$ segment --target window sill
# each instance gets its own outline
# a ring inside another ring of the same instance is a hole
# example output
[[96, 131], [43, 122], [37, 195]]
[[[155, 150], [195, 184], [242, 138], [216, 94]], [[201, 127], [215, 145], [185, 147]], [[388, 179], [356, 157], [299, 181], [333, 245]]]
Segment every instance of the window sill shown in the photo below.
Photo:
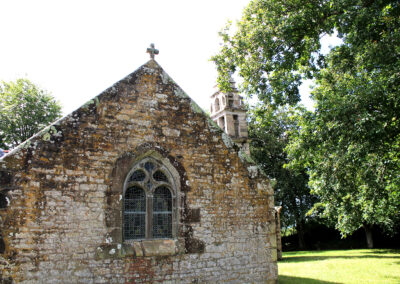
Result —
[[122, 244], [107, 244], [97, 247], [96, 253], [96, 257], [99, 259], [113, 258], [136, 257], [168, 256], [176, 255], [179, 254], [179, 248], [178, 241], [174, 239], [154, 239], [156, 240], [127, 241]]

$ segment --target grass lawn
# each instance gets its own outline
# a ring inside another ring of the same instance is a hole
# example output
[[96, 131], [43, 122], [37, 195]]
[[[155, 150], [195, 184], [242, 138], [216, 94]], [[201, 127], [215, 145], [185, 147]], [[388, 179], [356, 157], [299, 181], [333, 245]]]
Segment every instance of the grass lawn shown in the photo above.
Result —
[[287, 252], [283, 254], [283, 260], [278, 262], [279, 274], [279, 283], [310, 283], [314, 284], [319, 283], [400, 283], [400, 250], [374, 249], [364, 249], [360, 250], [313, 251]]

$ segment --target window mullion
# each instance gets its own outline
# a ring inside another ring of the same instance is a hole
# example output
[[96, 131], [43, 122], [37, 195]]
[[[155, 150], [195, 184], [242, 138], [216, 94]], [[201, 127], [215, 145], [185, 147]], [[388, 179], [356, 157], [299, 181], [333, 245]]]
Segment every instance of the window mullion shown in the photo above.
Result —
[[146, 230], [146, 238], [149, 239], [153, 238], [152, 228], [153, 224], [153, 194], [149, 194], [151, 193], [147, 194], [147, 206], [146, 211], [147, 209], [146, 220], [147, 220], [146, 225], [147, 223]]

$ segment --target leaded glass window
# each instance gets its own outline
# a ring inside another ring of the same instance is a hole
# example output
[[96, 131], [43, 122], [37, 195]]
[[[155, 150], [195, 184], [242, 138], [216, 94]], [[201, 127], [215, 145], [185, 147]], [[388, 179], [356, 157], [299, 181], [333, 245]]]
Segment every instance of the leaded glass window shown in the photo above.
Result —
[[129, 181], [142, 181], [144, 180], [146, 176], [143, 170], [137, 170], [130, 176]]
[[137, 163], [132, 169], [128, 175], [125, 184], [123, 215], [124, 219], [123, 226], [123, 230], [124, 240], [162, 238], [172, 238], [176, 235], [174, 227], [176, 216], [176, 190], [173, 177], [166, 167], [161, 163], [152, 158], [148, 157]]
[[168, 181], [168, 179], [166, 175], [161, 171], [156, 171], [153, 176], [153, 178], [157, 181], [169, 182]]
[[154, 164], [151, 162], [146, 162], [144, 165], [145, 169], [149, 172], [151, 173], [154, 168]]
[[145, 229], [146, 207], [146, 202], [145, 191], [141, 187], [137, 186], [132, 186], [127, 189], [125, 193], [124, 206], [124, 239], [140, 239], [145, 237]]
[[153, 238], [165, 238], [172, 237], [172, 199], [170, 190], [166, 186], [161, 186], [156, 188], [154, 193], [153, 202]]

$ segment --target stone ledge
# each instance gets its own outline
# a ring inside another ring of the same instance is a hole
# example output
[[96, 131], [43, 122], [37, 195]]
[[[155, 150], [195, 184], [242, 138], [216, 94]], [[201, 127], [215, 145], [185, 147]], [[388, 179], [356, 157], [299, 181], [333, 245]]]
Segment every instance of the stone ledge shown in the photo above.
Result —
[[175, 240], [169, 240], [171, 239], [167, 240], [150, 240], [142, 241], [141, 243], [143, 250], [144, 256], [162, 256], [173, 255], [177, 254], [178, 251], [177, 246]]
[[117, 258], [132, 257], [140, 257], [163, 256], [168, 256], [177, 255], [179, 252], [179, 248], [178, 241], [173, 239], [157, 239], [155, 240], [151, 240], [133, 241], [121, 244], [106, 244], [98, 246], [96, 250], [96, 258], [99, 259]]

